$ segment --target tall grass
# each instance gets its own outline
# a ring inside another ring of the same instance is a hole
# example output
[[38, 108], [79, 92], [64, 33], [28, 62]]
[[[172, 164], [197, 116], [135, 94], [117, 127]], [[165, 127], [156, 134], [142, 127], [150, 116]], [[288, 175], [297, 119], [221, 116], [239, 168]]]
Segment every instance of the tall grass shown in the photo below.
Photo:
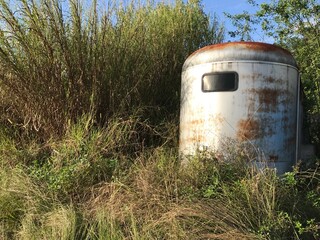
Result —
[[212, 22], [203, 11], [197, 0], [186, 4], [178, 0], [171, 4], [147, 2], [143, 4], [135, 0], [129, 2], [109, 1], [92, 1], [91, 6], [84, 6], [81, 1], [71, 0], [67, 2], [57, 0], [43, 1], [31, 1], [21, 0], [10, 3], [5, 0], [0, 0], [0, 20], [1, 24], [0, 45], [1, 92], [2, 107], [6, 116], [1, 118], [36, 131], [39, 136], [47, 139], [53, 136], [61, 136], [66, 130], [68, 123], [74, 123], [83, 113], [91, 113], [96, 116], [96, 120], [104, 122], [113, 114], [126, 114], [137, 108], [165, 109], [166, 114], [178, 112], [179, 90], [181, 66], [188, 55], [199, 47], [212, 43], [221, 42], [223, 38], [223, 26], [216, 21]]

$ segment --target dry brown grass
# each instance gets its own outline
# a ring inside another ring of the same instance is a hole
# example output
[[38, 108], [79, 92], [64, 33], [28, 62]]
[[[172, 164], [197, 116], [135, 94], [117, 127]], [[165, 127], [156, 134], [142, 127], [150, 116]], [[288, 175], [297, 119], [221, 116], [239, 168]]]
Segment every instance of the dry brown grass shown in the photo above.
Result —
[[[86, 204], [89, 215], [94, 216], [98, 212], [103, 211], [111, 215], [120, 225], [131, 226], [131, 222], [134, 220], [134, 228], [143, 236], [147, 236], [151, 239], [226, 239], [231, 236], [235, 239], [255, 239], [255, 235], [248, 232], [245, 225], [232, 213], [228, 205], [220, 199], [191, 199], [182, 194], [185, 183], [181, 182], [181, 170], [178, 165], [176, 157], [172, 155], [163, 156], [160, 150], [156, 151], [145, 160], [142, 156], [130, 172], [126, 176], [124, 182], [105, 183], [92, 189], [92, 195]], [[133, 234], [129, 231], [124, 230], [127, 237], [131, 238]], [[166, 162], [161, 162], [162, 157]], [[171, 164], [170, 166], [161, 164]]]

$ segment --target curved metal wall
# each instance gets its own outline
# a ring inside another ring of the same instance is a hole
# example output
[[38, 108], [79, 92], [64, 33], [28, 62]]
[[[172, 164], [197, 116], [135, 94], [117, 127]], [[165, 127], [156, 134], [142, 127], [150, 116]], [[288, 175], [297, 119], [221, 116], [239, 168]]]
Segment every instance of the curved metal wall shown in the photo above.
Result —
[[[180, 152], [183, 156], [193, 155], [199, 150], [215, 151], [222, 155], [227, 153], [231, 147], [240, 146], [247, 150], [253, 151], [256, 163], [267, 161], [268, 165], [276, 167], [279, 173], [291, 170], [296, 158], [297, 126], [297, 107], [299, 74], [293, 57], [286, 51], [281, 48], [272, 45], [260, 43], [230, 43], [215, 45], [201, 49], [192, 55], [186, 60], [182, 74], [181, 95], [180, 130]], [[203, 90], [203, 76], [219, 73], [237, 73], [237, 90], [208, 92]]]

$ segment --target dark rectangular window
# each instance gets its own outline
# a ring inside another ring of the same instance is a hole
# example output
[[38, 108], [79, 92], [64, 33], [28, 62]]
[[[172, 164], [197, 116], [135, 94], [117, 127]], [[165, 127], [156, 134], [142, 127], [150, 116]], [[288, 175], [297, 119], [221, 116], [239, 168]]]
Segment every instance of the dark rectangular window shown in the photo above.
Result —
[[205, 92], [229, 91], [236, 91], [238, 87], [238, 74], [235, 72], [218, 72], [214, 73], [204, 74], [202, 78], [202, 91]]

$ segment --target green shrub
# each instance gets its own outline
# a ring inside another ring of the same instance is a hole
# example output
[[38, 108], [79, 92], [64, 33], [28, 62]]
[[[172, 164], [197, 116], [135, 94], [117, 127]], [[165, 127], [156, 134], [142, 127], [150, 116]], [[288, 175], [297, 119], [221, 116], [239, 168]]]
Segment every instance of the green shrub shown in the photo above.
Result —
[[43, 159], [35, 159], [29, 166], [30, 174], [41, 182], [45, 182], [49, 190], [54, 192], [61, 196], [66, 196], [78, 194], [80, 195], [90, 187], [96, 183], [103, 181], [110, 181], [114, 175], [114, 171], [128, 167], [131, 164], [130, 159], [143, 147], [140, 142], [139, 135], [143, 133], [142, 129], [148, 126], [144, 123], [140, 122], [139, 118], [133, 116], [127, 119], [117, 118], [110, 120], [108, 126], [102, 128], [94, 125], [91, 116], [83, 116], [78, 123], [69, 127], [65, 136], [59, 141], [48, 142], [47, 146], [50, 150], [51, 154]]

